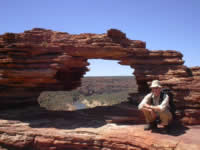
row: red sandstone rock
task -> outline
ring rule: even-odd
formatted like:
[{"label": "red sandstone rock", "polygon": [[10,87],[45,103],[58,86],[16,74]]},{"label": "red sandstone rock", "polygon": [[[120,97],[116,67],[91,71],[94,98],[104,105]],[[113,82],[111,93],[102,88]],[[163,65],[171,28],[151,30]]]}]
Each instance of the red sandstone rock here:
[{"label": "red sandstone rock", "polygon": [[[114,124],[116,123],[106,124],[104,116],[111,115],[115,112],[119,115],[124,116],[133,116],[138,117],[136,111],[133,107],[129,107],[128,112],[124,105],[114,105],[116,106],[103,107],[99,107],[91,109],[71,112],[51,112],[46,110],[30,107],[23,110],[22,109],[18,109],[6,111],[2,111],[0,115],[0,147],[10,150],[13,149],[23,149],[46,150],[61,150],[65,149],[74,150],[82,150],[86,149],[91,150],[142,150],[189,150],[187,149],[196,150],[200,150],[200,141],[198,137],[200,130],[200,126],[193,126],[183,127],[175,126],[170,134],[163,133],[161,126],[158,132],[144,131],[144,125],[138,124],[131,122],[128,124]],[[30,111],[32,113],[26,113]]]},{"label": "red sandstone rock", "polygon": [[[19,105],[28,105],[37,103],[37,98],[42,91],[71,90],[81,85],[81,79],[88,69],[87,67],[89,64],[86,60],[93,58],[97,58],[113,60],[118,60],[120,65],[128,65],[134,69],[134,74],[136,78],[138,86],[138,93],[134,94],[129,94],[133,97],[131,99],[138,102],[144,95],[150,91],[149,86],[152,80],[159,79],[164,87],[168,87],[171,88],[175,96],[175,101],[179,111],[184,112],[184,110],[191,109],[198,110],[200,107],[200,81],[200,67],[189,68],[183,65],[184,61],[182,59],[183,55],[179,52],[172,50],[163,51],[159,50],[155,50],[153,51],[146,49],[146,43],[138,40],[131,40],[127,38],[125,33],[115,29],[108,30],[106,34],[92,34],[86,33],[77,35],[73,35],[66,33],[37,28],[19,34],[9,33],[0,36],[0,100],[1,107],[10,108],[8,107]],[[194,124],[199,124],[198,117],[194,115],[188,116]],[[191,121],[187,122],[191,124]]]}]

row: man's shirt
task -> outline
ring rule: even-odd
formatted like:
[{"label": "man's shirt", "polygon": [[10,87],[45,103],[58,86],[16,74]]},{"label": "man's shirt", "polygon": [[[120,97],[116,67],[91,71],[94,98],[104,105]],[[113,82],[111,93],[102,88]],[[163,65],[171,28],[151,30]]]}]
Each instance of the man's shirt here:
[{"label": "man's shirt", "polygon": [[[168,109],[169,109],[169,96],[167,95],[165,95],[163,101],[162,100],[161,104],[159,104],[160,98],[160,96],[157,96],[157,97],[152,93],[150,93],[146,95],[141,102],[138,107],[139,110],[141,110],[144,106],[146,104],[152,105],[160,107],[160,111],[164,111]],[[153,100],[153,104],[151,104],[151,99]]]}]

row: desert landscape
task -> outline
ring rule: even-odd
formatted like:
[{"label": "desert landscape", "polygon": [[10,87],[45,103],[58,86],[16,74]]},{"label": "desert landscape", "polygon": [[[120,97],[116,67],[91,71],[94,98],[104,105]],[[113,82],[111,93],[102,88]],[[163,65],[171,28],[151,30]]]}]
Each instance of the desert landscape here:
[{"label": "desert landscape", "polygon": [[44,92],[39,96],[38,100],[40,104],[40,106],[45,108],[49,110],[76,110],[86,108],[92,108],[98,106],[109,106],[123,102],[125,102],[129,101],[129,93],[137,93],[137,84],[135,79],[134,76],[100,76],[98,77],[85,77],[82,79],[82,83],[80,87],[74,90],[70,91]]},{"label": "desert landscape", "polygon": [[[6,33],[0,36],[0,52],[1,56],[0,60],[1,74],[0,83],[1,87],[0,94],[1,101],[0,126],[0,141],[1,149],[8,150],[17,150],[21,149],[32,150],[113,150],[187,150],[185,149],[200,150],[199,139],[197,138],[200,128],[199,112],[200,104],[199,98],[200,82],[200,67],[186,67],[182,59],[183,54],[174,50],[150,50],[146,48],[146,43],[139,40],[131,40],[125,36],[126,34],[116,29],[111,29],[103,34],[94,34],[86,33],[76,35],[44,29],[39,28],[35,28],[21,33]],[[174,123],[174,128],[170,134],[163,133],[161,127],[158,132],[144,131],[144,126],[145,122],[143,114],[138,110],[137,105],[150,90],[149,86],[151,81],[156,79],[160,80],[163,87],[167,87],[172,90],[174,97],[174,101],[177,107],[177,119]],[[131,77],[109,77],[95,78],[97,77],[84,78],[84,74],[88,71],[88,59],[97,59],[118,60],[120,65],[127,65],[134,69],[134,75]],[[68,93],[59,91],[72,91]],[[70,104],[64,103],[69,100]],[[81,105],[76,102],[82,101]],[[48,92],[53,90],[53,94]],[[95,99],[95,103],[91,102]],[[75,108],[73,104],[77,104]]]}]

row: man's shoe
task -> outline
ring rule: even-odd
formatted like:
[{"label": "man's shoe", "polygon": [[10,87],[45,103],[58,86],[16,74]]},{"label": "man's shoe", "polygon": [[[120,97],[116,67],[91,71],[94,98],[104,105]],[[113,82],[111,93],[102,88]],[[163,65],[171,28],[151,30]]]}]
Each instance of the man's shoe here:
[{"label": "man's shoe", "polygon": [[147,124],[146,126],[145,124],[144,130],[151,130],[151,124]]},{"label": "man's shoe", "polygon": [[164,125],[164,132],[169,133],[170,133],[171,129],[171,126],[170,125],[166,125],[165,127]]},{"label": "man's shoe", "polygon": [[148,130],[157,129],[157,124],[158,123],[155,122],[147,124],[144,128],[144,130]]}]

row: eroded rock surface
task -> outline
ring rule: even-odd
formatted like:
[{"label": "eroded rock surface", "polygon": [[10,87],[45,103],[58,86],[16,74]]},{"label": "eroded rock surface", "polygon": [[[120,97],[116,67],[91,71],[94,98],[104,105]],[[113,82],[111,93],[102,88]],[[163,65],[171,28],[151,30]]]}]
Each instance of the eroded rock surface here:
[{"label": "eroded rock surface", "polygon": [[138,40],[131,40],[127,38],[125,33],[115,29],[108,30],[106,34],[93,34],[87,33],[76,35],[37,28],[35,29],[16,34],[12,33],[6,33],[0,36],[0,108],[8,108],[22,106],[36,105],[39,94],[43,91],[70,90],[80,86],[82,77],[88,69],[87,67],[89,64],[86,60],[97,58],[112,60],[118,60],[120,65],[128,65],[135,69],[134,74],[136,78],[138,86],[138,93],[130,94],[130,99],[136,104],[140,101],[145,94],[150,90],[148,86],[152,80],[159,79],[164,87],[170,87],[174,93],[177,106],[180,115],[182,115],[182,122],[189,124],[200,124],[199,116],[200,102],[200,67],[189,68],[183,65],[184,61],[182,59],[183,55],[179,52],[172,50],[160,51],[162,50],[150,50],[146,49],[146,43]]},{"label": "eroded rock surface", "polygon": [[[131,107],[128,108],[121,104],[119,105],[104,107],[98,107],[96,108],[71,112],[51,112],[40,108],[28,107],[26,109],[6,110],[1,112],[0,117],[0,148],[7,150],[22,150],[20,149],[29,150],[189,150],[200,150],[200,139],[198,138],[200,130],[200,126],[174,126],[173,130],[168,134],[163,132],[162,128],[156,132],[144,131],[143,128],[142,122],[137,122],[137,117],[141,117],[137,109]],[[105,121],[109,115],[126,116],[134,117],[129,123],[111,123],[107,124]]]}]

